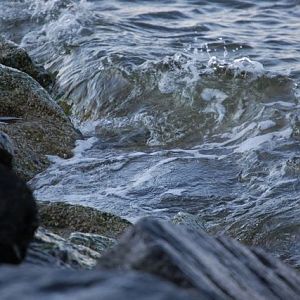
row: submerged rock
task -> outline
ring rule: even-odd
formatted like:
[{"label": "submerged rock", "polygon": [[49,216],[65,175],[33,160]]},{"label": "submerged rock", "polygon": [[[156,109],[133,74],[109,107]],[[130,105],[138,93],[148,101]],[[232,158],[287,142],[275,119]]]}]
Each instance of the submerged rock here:
[{"label": "submerged rock", "polygon": [[0,64],[17,69],[26,73],[37,81],[44,87],[48,87],[53,83],[53,79],[44,69],[44,68],[35,64],[25,50],[13,42],[6,40],[0,36]]},{"label": "submerged rock", "polygon": [[279,261],[271,257],[261,250],[248,248],[231,239],[223,237],[213,237],[201,230],[190,230],[182,226],[176,226],[169,223],[148,219],[144,219],[139,222],[121,238],[120,243],[99,259],[99,268],[130,270],[137,270],[157,275],[174,283],[181,287],[198,293],[200,299],[281,299],[300,299],[300,276],[293,270],[289,268]]},{"label": "submerged rock", "polygon": [[63,237],[68,238],[70,234],[74,232],[92,233],[107,236],[105,237],[116,238],[128,228],[132,224],[126,220],[112,214],[104,212],[91,208],[78,205],[73,205],[61,202],[39,202],[39,212],[41,225],[50,230]]},{"label": "submerged rock", "polygon": [[81,137],[75,129],[60,107],[40,85],[28,75],[15,69],[0,65],[0,116],[8,116],[20,118],[20,121],[13,124],[6,124],[0,123],[0,129],[11,137],[14,143],[16,151],[15,160],[15,166],[17,173],[27,180],[31,178],[36,174],[42,171],[47,167],[49,163],[45,155],[59,155],[65,157],[70,156],[75,140]]},{"label": "submerged rock", "polygon": [[23,180],[22,180],[6,167],[0,164],[0,263],[5,263],[18,264],[23,260],[26,254],[28,246],[34,235],[34,233],[38,225],[36,204],[31,191]]},{"label": "submerged rock", "polygon": [[41,299],[46,300],[54,299],[61,300],[119,300],[123,299],[138,300],[171,300],[189,300],[204,299],[189,294],[185,291],[172,284],[150,275],[136,272],[121,272],[85,271],[60,270],[47,268],[39,268],[26,265],[18,268],[8,267],[0,267],[0,290],[1,300],[12,300],[16,299],[29,300]]}]

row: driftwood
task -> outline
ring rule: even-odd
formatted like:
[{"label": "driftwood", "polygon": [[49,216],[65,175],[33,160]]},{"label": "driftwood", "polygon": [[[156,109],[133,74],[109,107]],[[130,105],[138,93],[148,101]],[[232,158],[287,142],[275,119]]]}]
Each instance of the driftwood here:
[{"label": "driftwood", "polygon": [[197,292],[199,296],[198,299],[239,299],[243,300],[274,299],[300,299],[300,277],[298,273],[261,250],[248,248],[233,240],[225,237],[213,237],[202,231],[189,230],[183,227],[149,219],[144,219],[138,223],[123,236],[119,244],[99,260],[99,268],[119,269],[128,270],[132,269],[154,274],[170,281],[190,291]]},{"label": "driftwood", "polygon": [[47,268],[39,268],[29,265],[25,265],[20,267],[0,267],[0,299],[3,300],[121,300],[125,299],[132,300],[198,300],[198,297],[192,297],[185,291],[170,283],[150,275],[130,271],[125,274],[120,272],[86,271],[62,270],[49,267]]}]

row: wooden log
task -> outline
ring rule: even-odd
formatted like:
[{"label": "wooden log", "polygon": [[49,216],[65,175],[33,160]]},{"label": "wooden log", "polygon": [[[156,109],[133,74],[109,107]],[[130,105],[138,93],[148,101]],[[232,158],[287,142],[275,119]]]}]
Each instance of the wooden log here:
[{"label": "wooden log", "polygon": [[150,275],[132,271],[126,272],[104,272],[99,270],[89,271],[85,271],[63,270],[49,267],[47,268],[39,268],[29,265],[24,265],[18,268],[5,266],[0,268],[0,299],[3,300],[121,300],[125,299],[132,300],[199,300],[198,297],[191,296],[185,291],[170,283]]},{"label": "wooden log", "polygon": [[189,230],[185,227],[151,219],[144,219],[139,222],[122,237],[120,243],[101,258],[98,264],[99,268],[118,269],[128,270],[132,269],[154,274],[170,281],[184,288],[198,293],[200,299],[239,299],[243,300],[276,299],[300,299],[300,277],[297,272],[259,249],[250,249],[234,240],[226,237],[213,237],[202,231]]}]

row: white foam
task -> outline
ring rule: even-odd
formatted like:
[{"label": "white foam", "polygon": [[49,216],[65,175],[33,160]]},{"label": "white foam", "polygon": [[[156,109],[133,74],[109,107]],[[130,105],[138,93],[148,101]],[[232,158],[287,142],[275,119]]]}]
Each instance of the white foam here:
[{"label": "white foam", "polygon": [[219,103],[222,103],[227,97],[228,99],[228,95],[221,91],[217,89],[205,88],[204,88],[201,94],[202,99],[206,101],[211,101],[215,100]]},{"label": "white foam", "polygon": [[260,62],[254,61],[246,57],[242,57],[244,58],[236,59],[230,64],[229,65],[229,69],[231,69],[234,71],[235,75],[238,75],[242,73],[250,73],[254,75],[262,75],[265,71],[263,66]]},{"label": "white foam", "polygon": [[288,102],[282,101],[278,101],[274,102],[268,103],[263,104],[268,107],[276,106],[280,105],[278,106],[289,108],[295,107],[295,103]]},{"label": "white foam", "polygon": [[137,187],[148,181],[153,177],[152,173],[158,169],[160,167],[165,164],[169,163],[178,159],[179,158],[168,158],[160,161],[156,164],[143,172],[138,174],[134,176],[131,186],[133,188]]},{"label": "white foam", "polygon": [[265,120],[267,121],[263,121],[258,124],[258,126],[259,130],[263,131],[271,128],[276,126],[276,123],[274,121],[270,120]]},{"label": "white foam", "polygon": [[245,152],[250,150],[254,150],[259,149],[262,144],[272,141],[275,138],[288,138],[290,137],[292,133],[292,128],[288,128],[286,129],[278,132],[274,132],[266,134],[253,137],[250,138],[240,144],[234,151],[234,152],[238,153]]},{"label": "white foam", "polygon": [[226,110],[224,106],[222,104],[224,100],[228,98],[228,95],[221,91],[217,89],[214,89],[206,88],[202,90],[201,96],[203,100],[210,103],[204,110],[204,112],[209,113],[214,113],[218,115],[217,121],[220,123],[224,118],[225,116]]},{"label": "white foam", "polygon": [[224,156],[209,154],[203,154],[198,151],[200,150],[194,149],[187,150],[185,149],[174,149],[169,152],[176,153],[181,153],[189,155],[190,156],[184,157],[181,158],[183,159],[192,157],[198,159],[210,159],[208,160],[220,159],[224,158]]},{"label": "white foam", "polygon": [[163,193],[162,195],[173,194],[171,195],[177,196],[181,196],[183,192],[187,192],[185,191],[187,190],[178,188],[176,189],[170,189]]}]

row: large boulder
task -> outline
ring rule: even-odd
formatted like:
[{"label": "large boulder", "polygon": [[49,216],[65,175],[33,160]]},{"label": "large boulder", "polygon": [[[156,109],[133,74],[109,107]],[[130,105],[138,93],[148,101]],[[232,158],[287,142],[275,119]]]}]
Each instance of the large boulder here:
[{"label": "large boulder", "polygon": [[198,293],[200,299],[238,299],[243,300],[262,299],[300,299],[300,276],[293,270],[289,268],[279,261],[271,257],[261,250],[248,248],[231,239],[224,237],[212,237],[200,229],[196,230],[190,230],[185,227],[151,219],[144,219],[139,222],[122,237],[119,244],[100,258],[98,267],[107,269],[136,270],[154,274],[170,281],[181,287]]},{"label": "large boulder", "polygon": [[[122,218],[109,213],[99,211],[99,210],[79,205],[74,205],[62,202],[45,202],[38,202],[40,221],[40,225],[68,239],[71,233],[77,232],[101,235],[111,238],[115,238],[121,235],[125,230],[131,226],[131,223]],[[93,239],[93,235],[87,236],[86,234],[85,239],[89,239]],[[97,244],[96,240],[92,241],[86,241],[86,242],[91,244],[95,243]],[[77,241],[79,240],[79,236],[77,234]],[[74,241],[74,235],[71,237]],[[84,239],[82,235],[82,240]]]},{"label": "large boulder", "polygon": [[70,156],[75,140],[80,138],[80,134],[75,130],[70,121],[59,106],[39,84],[27,74],[12,68],[0,64],[0,116],[5,116],[19,118],[18,122],[6,124],[0,121],[0,130],[8,134],[13,141],[16,150],[15,161],[15,168],[18,174],[27,180],[31,178],[36,174],[42,171],[47,167],[49,163],[46,155],[58,155],[64,157]]},{"label": "large boulder", "polygon": [[53,82],[53,78],[45,71],[43,67],[36,65],[32,60],[26,51],[18,45],[11,41],[6,40],[0,36],[0,64],[2,64],[19,70],[24,72],[28,74],[37,81],[45,88],[50,86]]},{"label": "large boulder", "polygon": [[0,164],[0,263],[7,263],[18,264],[23,260],[26,254],[28,246],[32,239],[35,231],[38,225],[37,210],[36,204],[31,191],[23,180],[22,180],[4,165]]},{"label": "large boulder", "polygon": [[13,300],[17,299],[28,300],[34,300],[38,299],[49,300],[55,299],[60,300],[119,300],[123,299],[138,300],[188,300],[199,300],[203,299],[192,295],[172,284],[150,275],[133,272],[116,272],[90,271],[80,271],[64,270],[45,268],[38,268],[31,266],[25,265],[19,268],[7,267],[0,268],[0,290],[1,300]]},{"label": "large boulder", "polygon": [[83,269],[90,269],[95,266],[102,253],[116,244],[117,242],[116,238],[126,229],[132,225],[129,222],[112,214],[101,212],[95,209],[82,206],[69,204],[60,202],[39,202],[38,206],[40,227],[37,232],[29,248],[26,262],[33,265],[46,266],[54,266],[62,268]]}]

